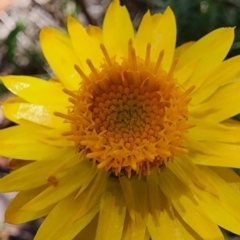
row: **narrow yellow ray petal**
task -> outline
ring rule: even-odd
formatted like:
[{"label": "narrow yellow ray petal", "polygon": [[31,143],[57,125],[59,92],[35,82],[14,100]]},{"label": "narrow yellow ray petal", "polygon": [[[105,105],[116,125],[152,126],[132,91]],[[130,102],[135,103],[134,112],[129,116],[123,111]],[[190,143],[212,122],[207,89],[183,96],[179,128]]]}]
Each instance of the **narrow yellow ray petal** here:
[{"label": "narrow yellow ray petal", "polygon": [[44,207],[42,210],[25,211],[21,209],[22,206],[40,193],[46,188],[46,186],[42,186],[40,187],[28,190],[22,191],[19,193],[17,195],[10,203],[5,213],[5,221],[12,224],[19,224],[27,222],[33,220],[38,219],[46,215],[50,212],[53,207],[53,206]]},{"label": "narrow yellow ray petal", "polygon": [[145,232],[145,236],[144,240],[149,240],[150,239],[150,235],[148,231]]},{"label": "narrow yellow ray petal", "polygon": [[0,130],[0,155],[5,157],[16,158],[24,160],[43,160],[59,151],[59,149],[53,146],[42,143],[38,141],[38,129],[35,129],[30,126],[14,126]]},{"label": "narrow yellow ray petal", "polygon": [[[64,240],[71,240],[92,220],[99,210],[100,197],[105,186],[108,176],[105,172],[98,172],[96,178],[92,181],[87,189],[78,196],[76,198],[77,191],[73,193],[58,203],[52,211],[47,217],[41,226],[36,237],[36,240],[40,240],[44,239],[49,240],[55,239]],[[65,215],[64,219],[61,218]],[[63,219],[60,222],[59,219]]]},{"label": "narrow yellow ray petal", "polygon": [[220,230],[215,223],[210,220],[207,215],[202,208],[198,204],[196,196],[192,193],[189,190],[169,169],[164,169],[159,176],[159,180],[158,182],[160,187],[164,194],[168,197],[169,201],[171,201],[174,208],[185,222],[193,229],[198,233],[198,235],[204,239],[214,239],[225,240]]},{"label": "narrow yellow ray petal", "polygon": [[222,205],[221,200],[220,202],[217,198],[213,198],[209,193],[206,193],[201,190],[196,188],[195,192],[199,194],[199,200],[198,200],[201,207],[207,212],[208,212],[208,216],[217,224],[225,229],[226,229],[237,234],[239,234],[239,220],[233,217],[228,211],[228,209],[225,209]]},{"label": "narrow yellow ray petal", "polygon": [[223,179],[239,194],[240,194],[240,176],[233,170],[229,168],[216,167],[212,167],[210,168],[214,171]]},{"label": "narrow yellow ray petal", "polygon": [[227,85],[222,88],[218,90],[209,98],[203,103],[194,107],[190,107],[189,112],[190,110],[191,115],[198,117],[202,117],[207,120],[216,122],[220,122],[225,120],[233,116],[237,115],[240,111],[240,104],[239,106],[240,98],[240,82],[236,82]]},{"label": "narrow yellow ray petal", "polygon": [[[142,19],[135,37],[135,40],[136,52],[140,57],[145,58],[146,52],[146,48],[147,44],[151,42],[153,20],[149,10],[144,15]],[[159,15],[161,15],[160,13]]]},{"label": "narrow yellow ray petal", "polygon": [[151,47],[152,51],[152,59],[153,61],[157,61],[159,54],[162,50],[166,53],[163,58],[162,62],[162,66],[164,70],[168,71],[171,67],[174,55],[176,40],[176,22],[175,17],[170,7],[167,7],[167,8],[161,17],[159,21],[154,24],[152,31]]},{"label": "narrow yellow ray petal", "polygon": [[125,220],[123,232],[122,240],[147,240],[150,238],[146,228],[146,225],[139,213],[135,212],[134,213],[134,218],[135,220],[127,214]]},{"label": "narrow yellow ray petal", "polygon": [[11,113],[11,110],[9,113],[8,109],[3,107],[6,103],[7,105],[5,106],[8,106],[13,103],[27,103],[26,101],[19,97],[15,96],[13,97],[11,97],[4,102],[1,107],[2,107],[3,112],[5,117],[11,121],[20,125],[25,126],[36,126],[34,127],[39,128],[43,127],[36,123],[34,123],[24,119],[17,119],[14,114]]},{"label": "narrow yellow ray petal", "polygon": [[87,213],[76,221],[73,220],[76,214],[76,209],[81,208],[81,198],[75,198],[76,193],[72,193],[72,194],[60,201],[53,209],[46,218],[40,227],[35,237],[35,240],[50,240],[54,239],[63,240],[72,240],[81,230],[85,228],[88,223],[92,220],[97,213],[98,209],[97,204],[91,211],[87,211]]},{"label": "narrow yellow ray petal", "polygon": [[214,183],[208,176],[208,175],[203,172],[198,166],[196,166],[188,156],[183,155],[180,157],[175,157],[173,161],[169,161],[166,165],[177,177],[191,189],[192,189],[193,185],[195,185],[214,195],[218,196],[218,192],[217,188]]},{"label": "narrow yellow ray petal", "polygon": [[207,167],[202,167],[203,171],[205,171],[212,179],[219,188],[219,195],[220,196],[216,197],[206,192],[196,188],[195,192],[199,198],[199,203],[205,210],[211,219],[220,226],[236,234],[240,235],[240,230],[239,226],[240,218],[239,214],[240,210],[239,201],[240,203],[240,195],[237,193],[222,179],[213,171]]},{"label": "narrow yellow ray petal", "polygon": [[[55,239],[64,240],[68,240],[66,239],[72,240],[79,232],[79,231],[83,230],[93,221],[99,210],[99,207],[100,206],[96,205],[86,214],[72,223],[68,228],[64,226],[61,228],[64,230],[60,230],[60,238],[58,233]],[[90,240],[89,236],[88,235],[86,236],[85,234],[85,239]],[[95,229],[92,229],[93,232],[95,232]]]},{"label": "narrow yellow ray petal", "polygon": [[[236,155],[231,154],[226,157],[227,156],[208,155],[197,153],[195,154],[190,154],[195,164],[200,165],[211,166],[230,167],[236,168],[240,168],[239,155],[240,154],[234,154]],[[231,147],[228,149],[231,150],[235,151],[235,148]],[[232,155],[233,157],[233,158],[231,157]]]},{"label": "narrow yellow ray petal", "polygon": [[[203,77],[206,73],[210,72],[220,64],[224,59],[228,53],[230,49],[234,39],[234,28],[222,28],[214,31],[209,34],[215,35],[213,33],[217,33],[212,39],[212,41],[215,37],[215,41],[214,43],[209,40],[208,47],[208,49],[203,49],[205,50],[201,53],[203,54],[199,63],[195,70],[193,75],[189,81],[190,86],[191,85],[200,86],[204,80],[204,77]],[[221,37],[217,39],[217,36],[218,38],[221,31],[222,33]],[[193,50],[192,54],[196,53]],[[200,49],[202,46],[201,44]],[[217,32],[219,30],[218,34]]]},{"label": "narrow yellow ray petal", "polygon": [[173,210],[170,202],[162,192],[159,188],[157,182],[157,174],[155,170],[152,175],[152,173],[147,177],[148,191],[148,196],[150,208],[146,221],[146,224],[152,240],[167,239],[192,240],[199,239],[199,236],[186,224],[182,226],[183,224],[177,221],[176,214]]},{"label": "narrow yellow ray petal", "polygon": [[81,80],[79,75],[75,69],[73,65],[77,65],[82,67],[81,63],[77,57],[72,47],[71,42],[68,36],[55,29],[51,28],[43,28],[40,33],[40,41],[42,50],[44,55],[50,66],[58,78],[63,84],[67,88],[72,89],[70,90],[75,90],[79,88],[79,84]]},{"label": "narrow yellow ray petal", "polygon": [[103,58],[103,55],[100,49],[99,44],[88,34],[86,30],[77,20],[70,16],[69,16],[67,20],[67,26],[69,35],[74,49],[76,53],[84,66],[85,71],[83,71],[87,74],[91,72],[87,65],[86,60],[89,59],[91,60],[94,66],[98,68]]},{"label": "narrow yellow ray petal", "polygon": [[[198,75],[200,72],[200,70],[204,70],[204,72],[207,72],[214,67],[221,63],[227,54],[230,48],[233,41],[234,35],[234,28],[220,28],[213,31],[206,35],[196,42],[190,46],[187,50],[183,52],[179,58],[179,63],[178,61],[177,69],[183,67],[187,63],[192,60],[202,58],[202,60],[199,66],[197,73]],[[212,62],[209,62],[211,58]],[[205,63],[204,65],[204,61],[206,61]]]},{"label": "narrow yellow ray petal", "polygon": [[151,215],[154,219],[155,220],[159,217],[158,212],[159,212],[158,210],[162,208],[161,201],[165,201],[163,200],[165,199],[161,200],[159,191],[160,191],[158,184],[158,174],[156,170],[154,169],[153,169],[150,175],[146,177],[147,184],[148,204],[148,209],[149,207],[148,214],[148,219],[150,213]]},{"label": "narrow yellow ray petal", "polygon": [[128,210],[130,215],[133,219],[134,221],[135,211],[137,211],[143,218],[146,216],[147,210],[147,187],[146,182],[142,179],[138,179],[138,177],[134,176],[130,179],[129,180],[126,176],[122,176],[124,177],[119,178],[120,183],[123,190],[123,192]]},{"label": "narrow yellow ray petal", "polygon": [[34,210],[38,211],[55,203],[59,201],[69,195],[73,192],[81,187],[83,182],[85,178],[90,172],[92,165],[89,161],[83,161],[69,169],[68,170],[62,177],[58,179],[58,181],[56,185],[51,185],[49,186],[37,196],[36,197],[31,199],[22,209],[28,211],[34,211]]},{"label": "narrow yellow ray petal", "polygon": [[60,112],[66,113],[67,111],[68,110],[64,107],[66,106],[58,105],[48,105],[48,106],[33,104],[22,102],[16,102],[15,99],[10,99],[6,101],[5,101],[2,107],[4,115],[10,120],[11,120],[16,123],[21,123],[21,120],[26,120],[33,123],[52,128],[60,128],[64,126],[64,120],[59,117],[55,116],[54,113],[55,111]]},{"label": "narrow yellow ray petal", "polygon": [[[204,166],[201,166],[202,169],[208,173],[219,188],[221,193],[220,199],[225,199],[222,201],[226,201],[226,203],[232,210],[231,212],[236,214],[237,218],[238,216],[238,221],[240,221],[240,216],[238,213],[240,212],[240,208],[239,204],[240,200],[240,196],[239,191],[236,191],[236,189],[233,189],[228,182],[225,181],[224,178],[231,179],[230,181],[236,181],[236,177],[238,180],[234,183],[239,183],[239,179],[240,177],[233,174],[233,173],[227,177],[226,175],[223,179],[218,173],[219,172],[215,170],[215,171],[211,169],[217,169],[215,168],[208,167]],[[224,172],[230,174],[230,171],[226,172],[226,171]],[[239,234],[240,236],[240,233],[238,233]]]},{"label": "narrow yellow ray petal", "polygon": [[187,51],[189,47],[191,47],[195,42],[193,41],[189,41],[191,42],[187,42],[179,46],[175,49],[175,53],[174,58],[178,58]]},{"label": "narrow yellow ray petal", "polygon": [[[8,175],[0,179],[0,192],[9,192],[26,190],[36,187],[41,186],[47,184],[45,183],[52,184],[47,179],[51,176],[55,169],[63,165],[63,163],[68,162],[75,154],[74,149],[67,148],[60,151],[49,159],[56,158],[55,160],[50,160],[33,162],[17,170],[12,172]],[[59,162],[59,158],[63,160]]]},{"label": "narrow yellow ray petal", "polygon": [[49,145],[58,147],[75,146],[75,143],[71,140],[69,140],[67,136],[63,136],[63,133],[69,131],[70,127],[69,124],[65,123],[64,128],[52,129],[42,130],[38,131],[40,132],[40,136],[38,138],[39,141],[41,142]]},{"label": "narrow yellow ray petal", "polygon": [[[185,222],[184,221],[175,209],[173,209],[174,214],[175,218],[175,222],[179,225],[183,235],[184,236],[186,240],[202,240],[202,239],[189,225]],[[170,229],[169,231],[171,231]]]},{"label": "narrow yellow ray petal", "polygon": [[[98,168],[97,170],[96,165],[95,167],[94,164],[88,173],[82,181],[81,185],[82,185],[80,189],[77,193],[76,197],[78,197],[89,185],[95,177],[97,175],[98,171]],[[85,160],[89,161],[88,159]]]},{"label": "narrow yellow ray petal", "polygon": [[96,42],[100,44],[102,41],[102,29],[98,27],[93,25],[89,25],[86,30],[90,37],[91,36],[95,41],[96,39]]},{"label": "narrow yellow ray petal", "polygon": [[134,38],[134,31],[132,23],[128,12],[125,6],[120,6],[119,1],[120,0],[113,0],[115,1],[111,2],[107,10],[103,23],[103,42],[107,49],[111,57],[113,56],[117,53],[122,54],[119,56],[126,56],[128,51],[128,42],[129,40]]},{"label": "narrow yellow ray petal", "polygon": [[[193,74],[196,67],[198,63],[198,59],[193,59],[195,60],[191,61],[183,66],[183,67],[179,69],[175,72],[174,77],[177,78],[178,82],[184,86],[184,84],[191,76]],[[187,86],[186,88],[188,88]]]},{"label": "narrow yellow ray petal", "polygon": [[76,211],[75,210],[76,215],[76,219],[81,217],[82,216],[83,216],[91,209],[100,202],[100,198],[103,191],[108,180],[109,176],[109,174],[103,171],[97,171],[97,174],[90,172],[94,177],[93,181],[92,178],[88,178],[92,181],[89,183],[88,183],[86,188],[82,193],[77,195],[77,199],[78,198],[80,197],[81,201],[81,208],[77,208],[79,209]]},{"label": "narrow yellow ray petal", "polygon": [[179,217],[177,218],[174,210],[170,205],[169,207],[165,206],[164,210],[160,212],[159,213],[159,219],[157,224],[153,219],[152,215],[149,214],[147,222],[147,226],[152,240],[166,239],[187,240],[203,240]]},{"label": "narrow yellow ray petal", "polygon": [[184,136],[185,144],[186,144],[188,148],[190,153],[189,155],[193,154],[191,153],[196,153],[198,152],[203,153],[207,155],[213,155],[215,152],[211,149],[211,145],[207,144],[208,143],[199,141],[193,138],[190,138],[189,135],[185,135],[187,136]]},{"label": "narrow yellow ray petal", "polygon": [[122,240],[122,235],[126,210],[126,206],[120,184],[118,180],[114,178],[112,179],[110,178],[105,189],[101,198],[99,218],[98,223],[97,232],[95,240]]},{"label": "narrow yellow ray petal", "polygon": [[188,139],[189,149],[189,155],[195,164],[213,166],[239,168],[240,166],[240,148],[239,144],[233,144],[219,143],[214,141],[212,142],[194,142],[194,140]]},{"label": "narrow yellow ray petal", "polygon": [[38,161],[45,160],[47,156],[48,157],[55,154],[55,153],[59,151],[59,149],[55,147],[48,145],[45,144],[35,140],[30,140],[26,143],[22,143],[20,138],[19,142],[12,143],[6,144],[8,143],[1,144],[0,154],[5,157],[12,158],[19,158],[25,160],[33,160],[33,159]]},{"label": "narrow yellow ray petal", "polygon": [[203,121],[199,119],[195,119],[189,118],[189,124],[193,124],[196,126],[192,128],[191,128],[187,134],[185,134],[190,136],[190,137],[200,141],[213,141],[229,143],[236,143],[240,142],[240,125],[238,126],[229,126],[229,127],[223,124],[207,121]]},{"label": "narrow yellow ray petal", "polygon": [[87,238],[87,240],[95,240],[97,226],[98,224],[98,213],[91,221],[73,240],[82,240]]},{"label": "narrow yellow ray petal", "polygon": [[[43,129],[41,128],[33,128],[36,126],[27,126],[15,125],[17,126],[13,126],[3,129],[0,130],[0,139],[1,145],[5,142],[9,144],[13,143],[17,143],[21,141],[23,142],[21,143],[28,143],[34,141],[32,140],[36,140],[39,134],[39,132]],[[34,130],[36,131],[33,131]]]},{"label": "narrow yellow ray petal", "polygon": [[[30,103],[47,105],[66,105],[68,101],[68,96],[62,92],[62,87],[60,84],[49,81],[46,81],[38,78],[26,76],[18,76],[8,75],[10,76],[1,77],[0,76],[1,80],[5,86],[7,88],[13,93],[17,95]],[[45,97],[50,96],[53,95],[53,97],[49,98]]]},{"label": "narrow yellow ray petal", "polygon": [[192,97],[191,103],[195,104],[199,104],[205,100],[210,96],[220,87],[224,85],[228,84],[232,82],[238,81],[239,77],[240,70],[239,67],[240,60],[240,56],[236,56],[236,57],[231,58],[221,63],[213,73],[207,76],[202,86],[195,91]]}]

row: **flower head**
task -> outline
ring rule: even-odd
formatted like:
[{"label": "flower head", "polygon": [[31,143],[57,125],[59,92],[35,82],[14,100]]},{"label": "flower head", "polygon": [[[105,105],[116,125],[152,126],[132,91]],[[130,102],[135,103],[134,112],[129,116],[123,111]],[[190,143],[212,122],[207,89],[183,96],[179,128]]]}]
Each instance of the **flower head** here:
[{"label": "flower head", "polygon": [[111,60],[105,47],[102,43],[100,47],[102,49],[105,62],[99,70],[95,68],[90,60],[86,60],[92,73],[87,77],[82,70],[77,67],[75,68],[83,79],[78,92],[64,90],[70,97],[69,101],[73,104],[67,115],[60,113],[55,114],[66,119],[71,124],[70,131],[64,134],[72,136],[71,139],[75,141],[77,146],[80,151],[85,150],[87,158],[91,159],[97,165],[99,169],[103,168],[107,171],[112,172],[117,176],[121,173],[126,175],[130,178],[133,174],[142,175],[149,175],[152,168],[160,169],[176,152],[186,152],[185,148],[181,147],[183,133],[187,130],[188,126],[186,122],[187,114],[187,106],[190,99],[189,96],[190,91],[185,91],[181,88],[173,77],[174,65],[167,74],[161,67],[161,62],[164,56],[161,51],[157,63],[150,62],[150,58],[151,44],[147,45],[145,59],[138,58],[132,45],[132,41],[129,41],[129,47],[128,56],[119,63],[115,59]]},{"label": "flower head", "polygon": [[41,31],[40,40],[43,52],[57,77],[48,81],[26,76],[6,76],[1,78],[5,86],[17,96],[6,101],[2,106],[5,116],[19,125],[0,131],[1,155],[12,158],[11,165],[12,173],[0,180],[0,192],[19,191],[18,195],[10,204],[6,212],[6,221],[16,224],[46,216],[35,238],[39,240],[46,239],[105,239],[127,240],[132,239],[224,239],[218,225],[240,235],[240,178],[229,167],[240,167],[240,125],[230,118],[240,112],[240,107],[238,103],[240,85],[237,80],[240,73],[238,56],[224,61],[233,41],[234,33],[232,28],[219,28],[198,41],[187,43],[175,49],[176,33],[175,19],[170,7],[162,14],[150,15],[149,11],[144,15],[138,30],[135,34],[126,8],[119,5],[119,0],[114,0],[108,8],[102,29],[90,25],[86,30],[72,17],[68,17],[68,36],[53,28],[45,28]]}]

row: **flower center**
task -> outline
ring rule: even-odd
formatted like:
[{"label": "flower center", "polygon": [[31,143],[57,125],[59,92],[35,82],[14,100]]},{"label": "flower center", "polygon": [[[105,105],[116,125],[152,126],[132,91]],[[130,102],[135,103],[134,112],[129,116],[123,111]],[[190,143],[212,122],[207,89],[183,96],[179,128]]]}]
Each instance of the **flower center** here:
[{"label": "flower center", "polygon": [[184,132],[190,127],[186,124],[187,114],[187,105],[190,100],[189,95],[193,88],[183,91],[179,85],[173,75],[176,61],[168,73],[161,68],[161,62],[164,56],[162,51],[156,63],[151,62],[150,55],[151,45],[148,43],[145,59],[138,58],[130,40],[128,57],[119,63],[109,57],[108,53],[103,44],[101,47],[105,60],[100,69],[96,69],[90,60],[86,61],[91,70],[91,74],[87,77],[80,68],[76,66],[76,69],[83,79],[79,90],[75,92],[64,90],[70,97],[69,101],[73,104],[67,115],[56,113],[56,115],[63,117],[71,124],[71,131],[64,134],[71,136],[80,151],[84,150],[88,158],[98,165],[98,168],[112,172],[116,175],[125,174],[130,178],[133,174],[144,175],[148,175],[153,167],[160,169],[171,158],[178,152],[188,152],[181,144]]}]

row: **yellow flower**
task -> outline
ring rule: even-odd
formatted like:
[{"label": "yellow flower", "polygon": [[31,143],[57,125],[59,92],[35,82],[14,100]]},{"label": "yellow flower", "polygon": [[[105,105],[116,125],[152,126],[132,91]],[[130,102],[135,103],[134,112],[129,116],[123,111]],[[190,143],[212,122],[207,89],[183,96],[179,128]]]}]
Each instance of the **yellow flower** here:
[{"label": "yellow flower", "polygon": [[8,76],[0,78],[5,86],[17,96],[6,101],[3,105],[3,111],[6,117],[19,125],[0,131],[0,155],[12,158],[11,164],[12,172],[0,180],[0,192],[19,191],[18,195],[10,204],[6,212],[6,222],[17,224],[47,216],[34,239],[39,240],[61,240],[82,239],[93,240],[200,239],[219,240],[224,238],[218,226],[240,235],[240,178],[230,167],[240,167],[240,124],[228,119],[240,112],[239,56],[224,61],[233,41],[234,35],[234,28],[222,28],[215,30],[198,41],[187,43],[175,49],[176,32],[175,17],[169,7],[163,14],[150,15],[148,11],[144,16],[138,30],[135,34],[126,8],[119,5],[119,1],[115,0],[109,6],[101,29],[92,25],[86,29],[72,17],[68,18],[68,35],[51,28],[45,28],[41,31],[40,40],[44,55],[56,75],[55,79],[47,81],[32,77],[20,76]]}]

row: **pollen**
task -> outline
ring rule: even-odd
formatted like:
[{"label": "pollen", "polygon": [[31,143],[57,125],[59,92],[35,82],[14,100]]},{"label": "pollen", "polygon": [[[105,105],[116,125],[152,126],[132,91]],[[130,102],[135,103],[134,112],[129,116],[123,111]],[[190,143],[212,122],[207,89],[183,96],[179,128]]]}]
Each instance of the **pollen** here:
[{"label": "pollen", "polygon": [[47,181],[55,187],[58,185],[58,181],[56,177],[54,176],[49,176],[47,180]]},{"label": "pollen", "polygon": [[129,177],[133,175],[145,176],[150,174],[152,168],[156,168],[158,171],[175,155],[179,153],[187,153],[187,149],[182,144],[183,136],[189,127],[187,120],[188,111],[187,107],[190,100],[189,96],[193,88],[185,90],[180,87],[174,75],[176,60],[172,65],[171,69],[167,72],[162,69],[162,61],[164,58],[164,51],[160,52],[159,56],[156,62],[151,61],[151,45],[147,44],[145,58],[138,57],[134,48],[131,39],[128,45],[128,56],[119,62],[109,56],[107,50],[103,44],[100,45],[103,55],[103,63],[99,69],[95,67],[90,60],[86,60],[87,64],[91,71],[89,76],[85,75],[83,71],[76,65],[75,68],[81,77],[82,81],[78,91],[72,91],[65,89],[64,92],[70,96],[69,101],[71,104],[67,115],[56,113],[56,115],[64,118],[70,123],[71,127],[70,131],[65,133],[71,140],[75,141],[78,151],[85,151],[87,158],[100,168],[119,176],[123,174]]}]

